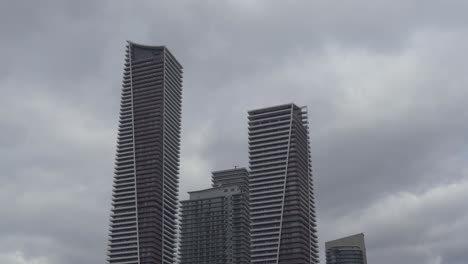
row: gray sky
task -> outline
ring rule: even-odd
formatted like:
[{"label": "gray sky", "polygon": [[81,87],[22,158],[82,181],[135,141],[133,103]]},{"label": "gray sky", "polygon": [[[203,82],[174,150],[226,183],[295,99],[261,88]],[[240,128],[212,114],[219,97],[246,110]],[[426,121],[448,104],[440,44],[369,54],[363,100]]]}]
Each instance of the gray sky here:
[{"label": "gray sky", "polygon": [[209,187],[210,171],[247,164],[247,110],[276,104],[292,102],[308,106],[314,171],[321,256],[324,241],[359,232],[366,233],[369,263],[392,264],[466,264],[468,243],[468,137],[468,74],[468,30],[468,1],[404,0],[306,1],[242,0],[220,1],[110,1],[40,1],[2,0],[0,4],[1,61],[0,66],[0,211],[0,264],[58,264],[105,263],[114,156],[124,55],[126,40],[153,45],[166,45],[184,66],[181,197],[186,198],[186,191]]}]

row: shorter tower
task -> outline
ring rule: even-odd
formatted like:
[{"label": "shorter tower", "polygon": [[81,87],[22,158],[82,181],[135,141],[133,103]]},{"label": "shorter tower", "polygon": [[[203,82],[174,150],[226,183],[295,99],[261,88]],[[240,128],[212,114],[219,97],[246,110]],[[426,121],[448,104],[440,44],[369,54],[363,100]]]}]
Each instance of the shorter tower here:
[{"label": "shorter tower", "polygon": [[366,252],[364,238],[364,233],[354,235],[350,236],[327,242],[325,243],[326,253],[326,264],[367,264]]},{"label": "shorter tower", "polygon": [[181,212],[181,226],[180,259],[180,264],[204,264],[208,263],[219,264],[250,264],[250,235],[248,179],[248,171],[244,168],[237,168],[233,169],[213,172],[212,180],[213,184],[213,188],[197,191],[189,192],[190,197],[189,200],[182,201]]}]

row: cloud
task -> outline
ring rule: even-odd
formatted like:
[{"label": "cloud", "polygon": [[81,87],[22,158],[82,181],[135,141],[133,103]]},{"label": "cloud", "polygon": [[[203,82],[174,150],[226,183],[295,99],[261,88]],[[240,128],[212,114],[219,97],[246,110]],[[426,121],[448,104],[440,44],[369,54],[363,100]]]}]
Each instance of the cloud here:
[{"label": "cloud", "polygon": [[41,257],[32,259],[27,259],[25,258],[23,253],[19,251],[17,251],[17,252],[5,254],[6,255],[0,255],[0,260],[2,263],[19,264],[46,264],[49,262],[48,261],[45,257]]},{"label": "cloud", "polygon": [[[395,193],[373,203],[368,207],[353,213],[341,219],[336,227],[340,230],[336,233],[343,233],[349,228],[353,230],[367,230],[368,237],[369,259],[377,262],[381,257],[391,257],[390,252],[405,251],[414,255],[419,255],[420,259],[427,263],[462,263],[462,258],[455,259],[454,256],[461,257],[460,250],[468,245],[459,231],[468,227],[468,216],[466,203],[468,187],[468,180],[446,185],[438,186],[419,194],[404,192]],[[450,241],[446,241],[447,236],[451,237]],[[451,255],[458,250],[458,255]],[[445,253],[452,252],[449,256]]]},{"label": "cloud", "polygon": [[267,1],[131,1],[49,1],[40,2],[20,1],[0,4],[0,23],[2,59],[0,66],[0,130],[0,198],[0,207],[5,213],[0,225],[0,263],[102,263],[105,258],[121,80],[126,40],[167,45],[184,67],[184,86],[180,188],[180,196],[185,198],[187,191],[209,187],[211,170],[247,165],[247,110],[291,101],[308,106],[321,245],[323,241],[365,230],[370,261],[384,263],[425,263],[458,264],[467,258],[464,237],[467,220],[464,205],[466,189],[466,133],[468,126],[466,55],[462,52],[468,43],[464,1],[359,1],[336,3],[325,1],[283,3]]}]

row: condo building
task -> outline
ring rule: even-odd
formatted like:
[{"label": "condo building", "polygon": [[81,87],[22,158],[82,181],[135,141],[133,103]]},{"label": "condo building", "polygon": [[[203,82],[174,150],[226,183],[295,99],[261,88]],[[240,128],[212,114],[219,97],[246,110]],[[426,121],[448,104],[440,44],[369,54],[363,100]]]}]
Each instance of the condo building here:
[{"label": "condo building", "polygon": [[178,206],[178,186],[182,88],[182,66],[165,46],[148,46],[129,42],[126,49],[120,110],[113,190],[108,251],[108,264],[155,264],[174,263],[176,252],[176,222]]},{"label": "condo building", "polygon": [[364,233],[354,235],[326,242],[325,244],[326,254],[326,264],[367,264],[366,247],[365,249]]},{"label": "condo building", "polygon": [[299,264],[319,263],[316,229],[314,194],[314,186],[312,177],[307,110],[292,103],[248,111],[249,157],[250,174],[249,179],[251,232],[251,263],[262,264],[276,263]]},{"label": "condo building", "polygon": [[248,196],[248,171],[244,168],[233,169],[213,172],[212,181],[214,186],[208,189],[197,191],[189,192],[190,197],[189,200],[182,201],[181,220],[180,264],[250,264],[250,230]]}]

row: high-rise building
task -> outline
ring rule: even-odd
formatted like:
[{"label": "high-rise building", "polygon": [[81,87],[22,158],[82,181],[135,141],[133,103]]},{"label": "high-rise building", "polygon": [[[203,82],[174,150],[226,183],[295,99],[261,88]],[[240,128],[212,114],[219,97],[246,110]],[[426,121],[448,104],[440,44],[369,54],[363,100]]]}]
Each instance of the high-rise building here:
[{"label": "high-rise building", "polygon": [[178,204],[178,186],[182,83],[182,67],[165,46],[148,46],[128,42],[126,53],[120,108],[120,114],[113,189],[108,252],[108,264],[156,264],[173,263],[175,257],[176,239],[176,223]]},{"label": "high-rise building", "polygon": [[364,237],[364,233],[358,234],[346,237],[331,241],[325,243],[326,255],[326,264],[367,264],[366,250],[365,246]]},{"label": "high-rise building", "polygon": [[213,172],[213,188],[197,191],[189,192],[190,198],[189,200],[182,201],[181,222],[180,264],[250,264],[250,229],[248,199],[248,171],[244,168],[235,168],[235,169]]},{"label": "high-rise building", "polygon": [[247,169],[243,168],[239,168],[235,167],[237,168],[217,171],[212,172],[212,187],[216,187],[228,185],[238,185],[241,189],[243,191],[247,193],[248,193],[248,174],[249,176]]},{"label": "high-rise building", "polygon": [[306,107],[298,107],[293,103],[249,111],[249,158],[250,174],[249,179],[251,223],[251,262],[260,264],[275,263],[300,264],[319,263],[316,229],[315,211],[308,127]]}]

